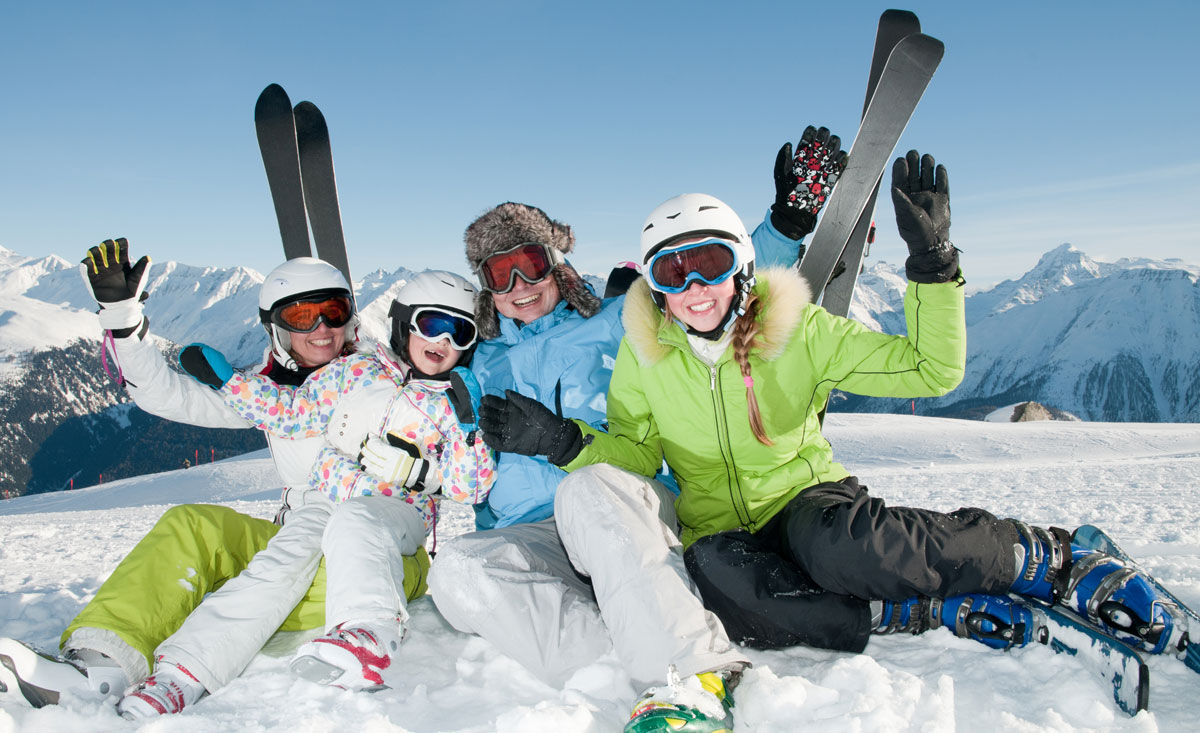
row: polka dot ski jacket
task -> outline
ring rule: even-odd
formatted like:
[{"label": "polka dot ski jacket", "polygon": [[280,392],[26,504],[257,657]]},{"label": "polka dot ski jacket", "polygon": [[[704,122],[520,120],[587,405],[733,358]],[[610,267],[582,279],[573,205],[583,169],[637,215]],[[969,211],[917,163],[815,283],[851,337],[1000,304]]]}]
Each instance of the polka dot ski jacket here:
[{"label": "polka dot ski jacket", "polygon": [[495,479],[495,455],[478,434],[465,434],[447,394],[449,382],[433,380],[407,379],[408,367],[387,347],[379,343],[372,354],[361,352],[342,357],[313,373],[300,387],[282,387],[261,375],[236,373],[219,392],[223,400],[249,422],[275,436],[291,440],[324,435],[325,443],[309,473],[309,485],[337,503],[359,495],[389,495],[414,505],[424,517],[426,532],[432,531],[436,516],[436,498],[409,491],[361,471],[357,459],[359,448],[368,435],[382,436],[394,431],[416,444],[440,482],[442,495],[460,503],[475,504],[485,501]]}]

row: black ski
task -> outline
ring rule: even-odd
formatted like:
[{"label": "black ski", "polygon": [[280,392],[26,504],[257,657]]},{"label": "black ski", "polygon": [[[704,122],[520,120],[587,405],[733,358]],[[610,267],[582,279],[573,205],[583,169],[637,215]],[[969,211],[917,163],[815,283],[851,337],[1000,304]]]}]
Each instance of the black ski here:
[{"label": "black ski", "polygon": [[849,155],[847,166],[831,195],[800,265],[800,272],[810,284],[815,297],[821,293],[828,282],[854,229],[867,208],[868,202],[885,169],[891,161],[892,153],[918,102],[942,58],[944,46],[938,39],[916,32],[900,40],[889,55]]},{"label": "black ski", "polygon": [[260,95],[255,106],[255,123],[258,140],[277,217],[286,259],[312,255],[308,234],[308,227],[297,147],[297,136],[291,102],[283,88],[277,84],[269,84]]},{"label": "black ski", "polygon": [[293,110],[304,199],[318,257],[341,270],[347,281],[352,282],[343,232],[328,128],[324,116],[312,102],[302,101]]},{"label": "black ski", "polygon": [[[833,273],[832,278],[825,288],[820,302],[827,311],[842,316],[848,315],[855,286],[872,239],[875,204],[881,184],[877,180],[863,212],[851,233]],[[888,9],[880,16],[863,110],[865,116],[887,60],[892,50],[903,38],[921,31],[920,21],[914,13],[904,10]]]}]

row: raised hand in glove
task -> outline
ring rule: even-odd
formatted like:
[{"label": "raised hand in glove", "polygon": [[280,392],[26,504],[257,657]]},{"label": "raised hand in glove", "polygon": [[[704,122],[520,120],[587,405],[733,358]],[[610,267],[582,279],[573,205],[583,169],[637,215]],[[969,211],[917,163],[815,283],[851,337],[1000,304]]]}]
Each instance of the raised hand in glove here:
[{"label": "raised hand in glove", "polygon": [[416,445],[395,432],[388,432],[384,438],[371,435],[365,440],[358,456],[361,470],[388,483],[401,486],[408,490],[424,494],[433,494],[440,490],[440,483],[436,480],[438,476],[437,471],[432,471],[430,462],[422,458]]},{"label": "raised hand in glove", "polygon": [[840,150],[840,137],[830,135],[828,128],[808,126],[804,131],[794,153],[790,142],[783,144],[777,156],[774,169],[776,199],[772,207],[771,222],[779,232],[792,239],[801,239],[814,229],[817,215],[826,202],[846,165],[847,153]]},{"label": "raised hand in glove", "polygon": [[193,343],[185,347],[179,354],[179,362],[182,369],[195,380],[216,390],[224,386],[233,375],[233,369],[223,354],[212,347],[198,343]]},{"label": "raised hand in glove", "polygon": [[910,254],[906,262],[906,275],[909,280],[918,283],[936,283],[947,282],[955,278],[958,272],[958,251],[950,241],[949,232],[951,220],[950,212],[948,175],[944,166],[936,164],[932,155],[920,156],[917,150],[910,150],[905,157],[896,159],[893,166],[892,197],[900,236],[905,240]]},{"label": "raised hand in glove", "polygon": [[141,302],[149,295],[145,291],[150,263],[149,256],[144,256],[131,266],[127,239],[120,238],[115,240],[107,240],[89,249],[80,266],[80,270],[87,288],[100,307],[99,317],[102,329],[114,331],[114,336],[121,337],[130,335],[143,321]]},{"label": "raised hand in glove", "polygon": [[503,398],[495,395],[483,395],[479,422],[486,443],[497,451],[534,456],[545,455],[553,465],[563,466],[574,459],[583,447],[582,432],[574,422],[556,415],[539,402],[508,389]]}]

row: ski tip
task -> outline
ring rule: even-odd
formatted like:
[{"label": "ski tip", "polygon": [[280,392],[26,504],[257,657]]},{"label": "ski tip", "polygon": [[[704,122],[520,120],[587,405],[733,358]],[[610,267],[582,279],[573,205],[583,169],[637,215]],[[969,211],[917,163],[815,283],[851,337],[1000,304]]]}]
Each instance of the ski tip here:
[{"label": "ski tip", "polygon": [[916,14],[911,11],[898,9],[887,9],[880,15],[880,23],[891,22],[900,22],[916,24],[919,29],[919,20]]},{"label": "ski tip", "polygon": [[295,105],[293,114],[307,116],[323,120],[324,118],[323,114],[315,104],[306,100]]},{"label": "ski tip", "polygon": [[255,110],[256,117],[262,116],[263,113],[269,112],[273,113],[285,108],[291,111],[291,105],[290,100],[286,92],[280,84],[272,83],[263,89],[258,98],[256,103]]},{"label": "ski tip", "polygon": [[939,63],[944,54],[945,47],[943,42],[938,39],[923,33],[913,33],[900,40],[893,49],[893,54],[900,52],[913,54],[919,57],[926,57]]}]

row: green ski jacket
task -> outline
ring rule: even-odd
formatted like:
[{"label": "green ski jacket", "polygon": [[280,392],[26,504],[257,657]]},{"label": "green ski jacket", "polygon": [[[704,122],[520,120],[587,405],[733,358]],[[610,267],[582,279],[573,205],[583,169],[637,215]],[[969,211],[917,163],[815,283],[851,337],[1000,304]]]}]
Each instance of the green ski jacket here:
[{"label": "green ski jacket", "polygon": [[831,446],[821,433],[818,415],[833,388],[867,396],[924,397],[945,395],[962,381],[965,363],[964,293],[961,279],[943,284],[909,284],[904,301],[908,336],[881,334],[811,304],[810,288],[794,270],[764,269],[754,289],[760,299],[759,329],[749,353],[753,387],[771,447],[758,442],[749,425],[745,383],[730,346],[712,367],[693,354],[681,325],[666,322],[643,278],[627,294],[623,318],[626,334],[621,344],[609,390],[607,433],[579,422],[586,446],[565,469],[569,471],[593,463],[608,463],[652,477],[665,459],[682,490],[676,504],[685,547],[703,535],[738,528],[756,532],[804,488],[850,475],[834,460]]}]

